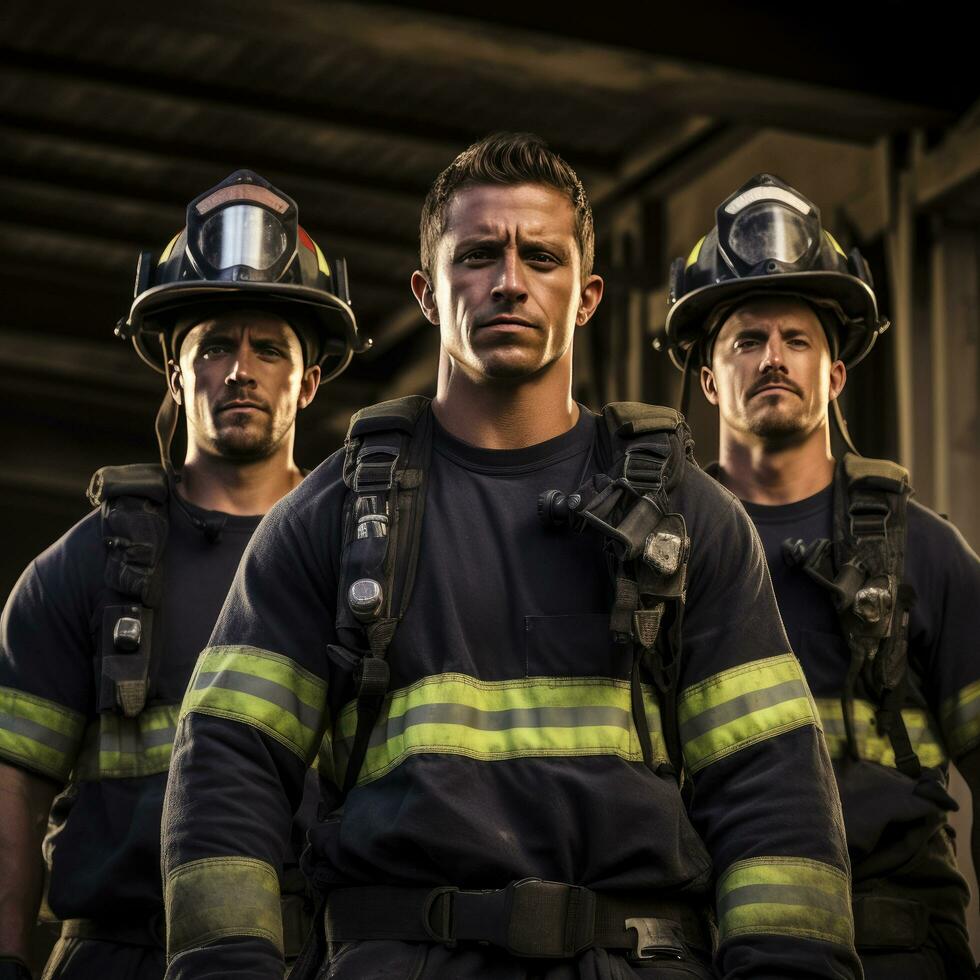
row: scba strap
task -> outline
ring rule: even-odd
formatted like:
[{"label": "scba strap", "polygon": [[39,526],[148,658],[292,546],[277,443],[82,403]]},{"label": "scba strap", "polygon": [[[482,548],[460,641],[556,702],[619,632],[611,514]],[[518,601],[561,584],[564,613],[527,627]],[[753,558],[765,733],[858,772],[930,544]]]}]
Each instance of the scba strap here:
[{"label": "scba strap", "polygon": [[102,467],[93,475],[87,494],[92,505],[101,507],[101,532],[106,547],[105,584],[123,601],[105,606],[103,615],[97,710],[135,717],[145,708],[154,646],[154,611],[159,608],[162,595],[163,556],[169,529],[167,506],[170,491],[165,470],[155,463]]},{"label": "scba strap", "polygon": [[[671,409],[637,403],[614,403],[603,410],[599,452],[604,472],[573,495],[551,490],[546,496],[557,510],[574,511],[573,521],[602,532],[614,557],[616,598],[611,615],[611,628],[619,641],[634,645],[632,712],[646,760],[652,765],[654,756],[643,706],[641,674],[649,673],[662,696],[668,754],[680,772],[680,743],[676,720],[676,688],[689,542],[682,516],[669,513],[669,494],[682,477],[684,461],[693,458],[693,442],[683,418]],[[344,797],[356,783],[390,680],[387,653],[397,625],[407,610],[416,573],[432,437],[430,400],[415,395],[366,408],[352,417],[345,448],[344,480],[349,489],[344,518],[344,537],[336,625],[345,647],[334,651],[336,662],[351,665],[357,700],[357,724],[342,791]]]},{"label": "scba strap", "polygon": [[854,723],[854,697],[860,681],[877,707],[877,729],[890,738],[899,770],[915,779],[922,772],[901,713],[909,685],[910,673],[907,647],[909,615],[915,600],[914,591],[903,583],[908,500],[912,493],[908,471],[893,461],[870,459],[847,452],[836,469],[834,488],[834,539],[811,542],[784,541],[784,553],[791,564],[798,564],[831,595],[851,656],[841,701],[849,751],[855,761],[860,758]]},{"label": "scba strap", "polygon": [[641,692],[642,676],[648,675],[658,690],[667,752],[673,772],[681,779],[683,768],[676,704],[680,669],[681,637],[690,541],[683,516],[670,510],[670,496],[682,478],[685,465],[693,462],[693,440],[682,415],[671,408],[621,401],[603,408],[599,450],[601,471],[575,492],[546,491],[539,501],[539,513],[545,524],[598,532],[603,537],[614,579],[614,599],[609,622],[615,641],[633,648],[631,683],[633,716],[647,765],[654,767],[654,757]]},{"label": "scba strap", "polygon": [[415,578],[425,498],[426,475],[431,454],[432,422],[428,398],[412,396],[365,408],[352,417],[345,445],[344,480],[349,490],[344,515],[344,539],[336,622],[338,634],[355,654],[345,659],[352,663],[357,703],[357,724],[342,790],[344,797],[355,784],[364,761],[370,736],[386,695],[390,677],[386,656],[396,628],[408,607]]}]

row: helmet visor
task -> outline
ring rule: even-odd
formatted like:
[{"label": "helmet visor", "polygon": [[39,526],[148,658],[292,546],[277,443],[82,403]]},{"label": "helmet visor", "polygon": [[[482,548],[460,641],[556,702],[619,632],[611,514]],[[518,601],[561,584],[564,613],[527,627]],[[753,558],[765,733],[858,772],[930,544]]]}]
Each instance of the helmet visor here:
[{"label": "helmet visor", "polygon": [[728,235],[730,249],[751,268],[768,259],[791,265],[800,261],[807,253],[813,242],[809,224],[803,216],[794,210],[783,205],[768,201],[741,211],[735,218]]},{"label": "helmet visor", "polygon": [[235,204],[219,210],[205,221],[198,232],[198,246],[201,256],[208,265],[219,272],[243,266],[259,272],[267,271],[282,257],[288,246],[287,232],[278,216],[262,207],[251,204]]}]

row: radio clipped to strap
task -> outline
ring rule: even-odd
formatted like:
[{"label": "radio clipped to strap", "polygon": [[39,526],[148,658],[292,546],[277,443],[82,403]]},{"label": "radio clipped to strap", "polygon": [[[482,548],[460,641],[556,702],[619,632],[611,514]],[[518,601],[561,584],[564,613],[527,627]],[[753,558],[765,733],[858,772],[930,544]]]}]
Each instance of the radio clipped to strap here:
[{"label": "radio clipped to strap", "polygon": [[344,480],[348,488],[344,522],[344,539],[336,622],[338,633],[352,653],[353,675],[357,705],[357,724],[342,790],[344,797],[354,786],[364,760],[370,735],[390,684],[387,653],[397,625],[408,606],[415,575],[425,497],[425,476],[431,451],[431,417],[428,399],[418,395],[370,406],[353,415],[345,444]]},{"label": "radio clipped to strap", "polygon": [[598,531],[604,540],[614,578],[614,598],[609,625],[617,643],[629,644],[633,651],[631,690],[634,721],[648,766],[655,762],[640,688],[644,671],[658,688],[666,746],[674,773],[681,774],[682,760],[676,710],[677,683],[679,676],[683,611],[690,543],[683,515],[671,512],[670,495],[682,478],[685,464],[693,460],[693,441],[682,415],[670,408],[622,401],[603,408],[599,456],[604,469],[572,493],[548,490],[538,500],[539,515],[546,526]]},{"label": "radio clipped to strap", "polygon": [[154,610],[159,607],[162,594],[162,561],[168,533],[167,504],[170,487],[163,467],[154,464],[102,467],[93,475],[87,494],[92,506],[101,506],[101,530],[106,549],[105,584],[123,601],[104,607],[103,617],[96,707],[100,713],[111,712],[135,718],[146,705],[154,646]]},{"label": "radio clipped to strap", "polygon": [[909,617],[915,598],[912,589],[903,584],[907,505],[911,492],[908,470],[893,461],[872,459],[846,453],[836,471],[834,497],[834,541],[820,539],[810,543],[789,539],[782,544],[787,563],[800,566],[810,577],[829,592],[851,655],[841,703],[850,757],[860,759],[854,723],[854,692],[860,678],[877,708],[878,732],[890,738],[899,770],[916,779],[922,770],[914,751],[901,712],[908,688],[909,672],[907,641]]}]

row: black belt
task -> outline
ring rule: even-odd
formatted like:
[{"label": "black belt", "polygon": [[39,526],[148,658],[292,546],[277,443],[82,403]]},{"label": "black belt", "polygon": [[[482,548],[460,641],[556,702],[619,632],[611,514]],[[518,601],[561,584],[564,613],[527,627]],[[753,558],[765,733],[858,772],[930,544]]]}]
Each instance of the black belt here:
[{"label": "black belt", "polygon": [[645,893],[597,893],[585,887],[527,878],[497,890],[469,891],[446,885],[430,889],[373,886],[333,889],[327,897],[325,916],[326,939],[331,943],[380,939],[431,942],[452,946],[459,942],[489,943],[509,951],[514,956],[534,958],[570,958],[590,947],[629,951],[636,959],[682,958],[690,954],[711,954],[713,933],[704,910],[675,896],[667,898]]}]

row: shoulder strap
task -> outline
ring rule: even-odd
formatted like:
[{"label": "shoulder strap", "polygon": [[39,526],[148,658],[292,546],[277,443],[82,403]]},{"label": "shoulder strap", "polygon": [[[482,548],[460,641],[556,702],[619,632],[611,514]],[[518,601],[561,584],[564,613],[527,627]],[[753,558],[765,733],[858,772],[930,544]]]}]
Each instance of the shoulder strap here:
[{"label": "shoulder strap", "polygon": [[852,753],[855,749],[850,703],[856,678],[861,675],[877,706],[878,731],[890,737],[898,769],[915,778],[921,770],[901,713],[909,682],[907,639],[909,614],[915,598],[911,589],[903,583],[907,522],[907,503],[912,491],[907,470],[896,462],[862,457],[847,452],[838,467],[835,497],[834,548],[837,565],[860,569],[862,580],[854,592],[853,601],[841,610],[842,626],[851,651],[851,665],[844,697],[845,716]]},{"label": "shoulder strap", "polygon": [[127,466],[103,467],[93,475],[87,494],[92,505],[101,507],[101,530],[106,549],[105,583],[123,602],[107,606],[103,613],[98,709],[102,712],[119,712],[132,718],[142,711],[147,699],[151,662],[154,649],[154,610],[158,608],[162,597],[163,556],[169,529],[167,506],[169,484],[163,467],[156,464],[135,464]]},{"label": "shoulder strap", "polygon": [[336,619],[338,635],[359,653],[341,653],[341,659],[353,663],[357,705],[357,725],[343,787],[344,797],[355,784],[365,756],[370,735],[387,692],[390,675],[386,657],[397,626],[408,608],[416,574],[432,435],[429,398],[411,396],[362,409],[352,417],[345,446],[344,480],[349,490],[344,510],[344,539]]},{"label": "shoulder strap", "polygon": [[[658,691],[666,746],[672,769],[682,779],[682,755],[676,713],[677,682],[679,677],[682,620],[690,542],[683,516],[671,512],[670,496],[682,479],[685,465],[693,459],[693,441],[682,416],[671,408],[622,401],[604,407],[599,432],[599,463],[606,470],[563,499],[572,528],[597,531],[605,540],[614,582],[614,597],[609,626],[616,642],[630,646],[633,654],[631,689],[634,721],[647,764],[654,768],[654,757],[641,691],[642,671],[652,678]],[[555,500],[556,490],[543,494],[541,508],[545,519]]]}]

